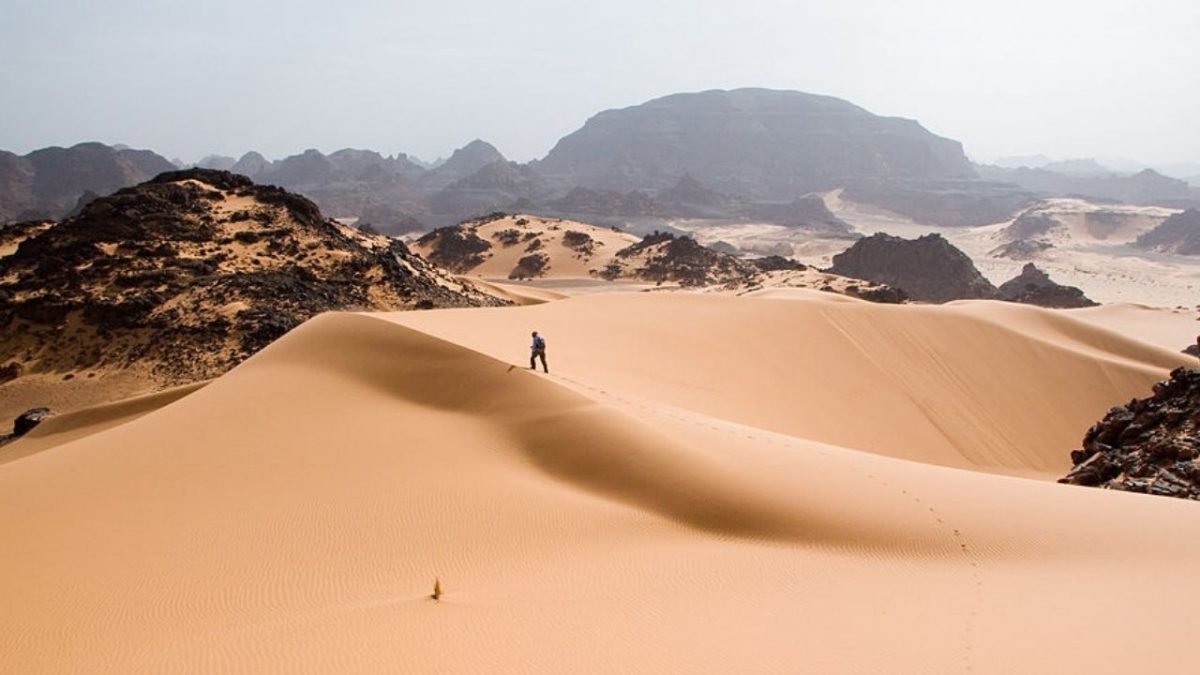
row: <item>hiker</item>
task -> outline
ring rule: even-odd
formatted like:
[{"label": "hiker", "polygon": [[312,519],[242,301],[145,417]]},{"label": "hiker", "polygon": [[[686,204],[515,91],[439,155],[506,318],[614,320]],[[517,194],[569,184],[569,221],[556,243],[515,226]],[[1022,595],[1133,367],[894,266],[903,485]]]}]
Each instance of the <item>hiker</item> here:
[{"label": "hiker", "polygon": [[548,373],[545,350],[546,346],[545,340],[539,335],[537,331],[532,331],[532,340],[530,362],[530,369],[536,370],[535,359],[540,358],[544,371]]}]

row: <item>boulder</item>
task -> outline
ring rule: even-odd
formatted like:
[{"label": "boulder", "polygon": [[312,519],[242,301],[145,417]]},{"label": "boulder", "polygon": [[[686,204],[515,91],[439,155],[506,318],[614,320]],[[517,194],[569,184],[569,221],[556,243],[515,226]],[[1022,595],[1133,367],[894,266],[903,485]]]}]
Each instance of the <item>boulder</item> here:
[{"label": "boulder", "polygon": [[17,417],[14,421],[12,437],[18,437],[23,436],[52,414],[51,410],[46,407],[38,407],[26,411]]}]

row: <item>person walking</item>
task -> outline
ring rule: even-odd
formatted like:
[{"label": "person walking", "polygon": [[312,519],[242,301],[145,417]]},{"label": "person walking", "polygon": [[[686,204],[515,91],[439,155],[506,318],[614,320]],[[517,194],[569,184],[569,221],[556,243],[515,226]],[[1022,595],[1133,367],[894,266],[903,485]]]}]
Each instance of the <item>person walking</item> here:
[{"label": "person walking", "polygon": [[540,358],[544,371],[548,374],[548,369],[546,359],[546,344],[544,339],[539,335],[537,331],[532,331],[532,340],[530,362],[530,369],[536,370],[535,359]]}]

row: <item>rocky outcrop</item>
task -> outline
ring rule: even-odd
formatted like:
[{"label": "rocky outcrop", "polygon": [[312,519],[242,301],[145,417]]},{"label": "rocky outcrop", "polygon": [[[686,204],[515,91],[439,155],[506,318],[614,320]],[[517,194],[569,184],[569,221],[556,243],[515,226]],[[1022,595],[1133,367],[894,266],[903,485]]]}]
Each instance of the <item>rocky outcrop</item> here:
[{"label": "rocky outcrop", "polygon": [[1026,240],[1022,239],[1010,242],[995,248],[988,252],[989,256],[997,258],[1006,258],[1018,261],[1037,259],[1044,251],[1054,248],[1052,244],[1038,240]]},{"label": "rocky outcrop", "polygon": [[14,419],[12,437],[18,437],[23,436],[37,426],[45,419],[52,415],[51,409],[44,407],[38,407],[26,411]]},{"label": "rocky outcrop", "polygon": [[144,366],[162,384],[176,384],[217,376],[314,314],[332,310],[386,310],[424,307],[499,304],[498,300],[460,285],[396,241],[360,232],[326,219],[313,202],[277,187],[256,185],[245,177],[221,171],[197,169],[169,173],[88,204],[81,214],[27,236],[11,254],[0,259],[0,366],[17,363],[23,375]]},{"label": "rocky outcrop", "polygon": [[1139,237],[1135,243],[1136,247],[1160,252],[1184,255],[1200,255],[1200,210],[1193,208],[1169,217],[1155,228]]},{"label": "rocky outcrop", "polygon": [[[485,218],[436,229],[424,235],[416,241],[419,245],[428,249],[427,257],[431,262],[456,273],[466,273],[483,262],[485,253],[491,248],[491,244],[477,235],[472,226],[490,222]],[[495,213],[496,217],[503,217],[507,214]]]},{"label": "rocky outcrop", "polygon": [[913,120],[877,116],[844,100],[792,91],[742,89],[676,94],[628,108],[602,112],[589,119],[581,129],[561,139],[537,167],[540,172],[569,184],[608,190],[667,190],[686,174],[721,193],[754,199],[789,200],[799,195],[839,187],[850,178],[971,178],[975,175],[959,143],[933,135]]},{"label": "rocky outcrop", "polygon": [[1052,281],[1047,274],[1032,263],[1027,263],[1018,276],[1004,283],[997,289],[996,298],[1001,300],[1035,305],[1052,308],[1074,308],[1095,306],[1098,304],[1086,297],[1083,291],[1076,287],[1060,285]]},{"label": "rocky outcrop", "polygon": [[969,257],[938,234],[930,234],[915,240],[908,240],[880,233],[858,241],[846,251],[833,257],[831,273],[875,282],[901,289],[914,299],[927,302],[940,303],[958,299],[993,298],[997,289],[977,270]]},{"label": "rocky outcrop", "polygon": [[727,254],[720,253],[704,247],[691,238],[667,233],[652,233],[637,243],[616,252],[617,259],[637,260],[637,264],[633,265],[632,277],[657,283],[671,282],[686,287],[717,285],[737,286],[751,284],[756,279],[758,270],[754,265]]},{"label": "rocky outcrop", "polygon": [[1180,368],[1171,372],[1170,379],[1156,384],[1150,398],[1132,400],[1127,405],[1113,408],[1084,435],[1082,448],[1071,453],[1074,468],[1058,482],[1064,483],[1200,500],[1200,371]]}]

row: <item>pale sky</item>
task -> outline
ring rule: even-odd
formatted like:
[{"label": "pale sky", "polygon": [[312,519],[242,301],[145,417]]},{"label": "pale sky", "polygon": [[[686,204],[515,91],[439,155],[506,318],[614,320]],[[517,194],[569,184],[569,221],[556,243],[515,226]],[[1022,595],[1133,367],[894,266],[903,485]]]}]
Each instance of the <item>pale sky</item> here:
[{"label": "pale sky", "polygon": [[350,146],[435,159],[478,137],[490,142],[511,159],[523,161],[544,156],[557,140],[600,110],[630,106],[670,93],[755,86],[839,96],[880,115],[914,118],[935,133],[958,140],[975,159],[1040,153],[1058,158],[1125,157],[1151,163],[1200,162],[1200,0],[1008,0],[989,2],[958,0],[784,2],[779,0],[609,0],[581,3],[568,0],[243,2],[227,0],[0,0],[0,148],[17,152],[90,140],[127,144],[191,162],[211,153],[236,156],[253,149],[273,159],[314,147],[326,152]]}]

